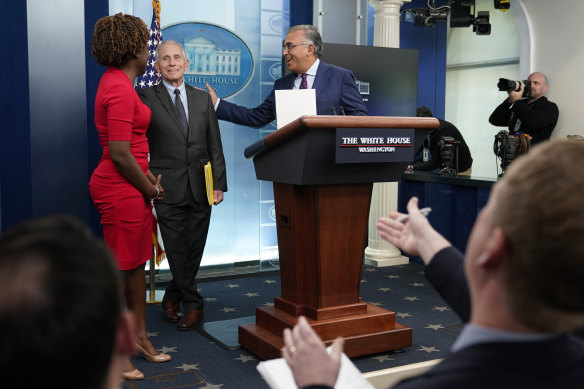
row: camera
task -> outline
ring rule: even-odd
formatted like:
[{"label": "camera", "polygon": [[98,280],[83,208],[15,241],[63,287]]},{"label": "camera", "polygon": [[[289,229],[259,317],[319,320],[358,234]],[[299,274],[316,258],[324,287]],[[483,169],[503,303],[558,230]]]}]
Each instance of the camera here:
[{"label": "camera", "polygon": [[503,130],[496,134],[493,149],[494,153],[501,162],[501,166],[502,172],[497,176],[501,177],[515,158],[520,155],[528,152],[531,147],[531,140],[529,135],[521,133],[514,135],[509,134],[507,130]]},{"label": "camera", "polygon": [[530,81],[526,80],[520,81],[511,80],[503,78],[499,78],[499,81],[497,85],[500,91],[519,91],[521,88],[521,83],[524,87],[523,95],[522,93],[522,98],[528,98],[530,94],[531,89],[531,85]]},{"label": "camera", "polygon": [[452,137],[448,136],[442,136],[438,143],[440,150],[441,161],[441,165],[440,173],[454,174],[458,174],[458,146],[461,142]]},{"label": "camera", "polygon": [[417,26],[433,27],[437,21],[442,20],[446,20],[448,16],[448,13],[446,9],[426,8],[410,8],[405,10],[401,13],[404,21],[411,23]]}]

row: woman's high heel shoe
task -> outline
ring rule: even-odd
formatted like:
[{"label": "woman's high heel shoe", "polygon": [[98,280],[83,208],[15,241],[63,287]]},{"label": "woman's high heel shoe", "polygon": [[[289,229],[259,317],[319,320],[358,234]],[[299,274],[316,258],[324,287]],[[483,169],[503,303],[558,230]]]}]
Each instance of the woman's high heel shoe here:
[{"label": "woman's high heel shoe", "polygon": [[134,370],[127,372],[123,372],[122,374],[122,378],[126,380],[140,380],[144,379],[144,374],[136,368]]},{"label": "woman's high heel shoe", "polygon": [[156,355],[152,355],[147,352],[142,346],[136,343],[136,347],[144,359],[145,359],[149,362],[156,363],[166,362],[170,360],[171,360],[171,356],[167,354],[159,353]]}]

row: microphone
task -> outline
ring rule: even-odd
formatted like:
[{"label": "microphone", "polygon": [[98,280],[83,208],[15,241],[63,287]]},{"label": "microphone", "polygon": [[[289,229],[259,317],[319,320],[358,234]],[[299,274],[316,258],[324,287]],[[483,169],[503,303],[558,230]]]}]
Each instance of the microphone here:
[{"label": "microphone", "polygon": [[346,115],[344,110],[343,106],[339,106],[339,109],[341,113],[341,115],[345,116]]},{"label": "microphone", "polygon": [[334,107],[335,106],[330,106],[330,109],[333,115],[337,115],[336,111]]}]

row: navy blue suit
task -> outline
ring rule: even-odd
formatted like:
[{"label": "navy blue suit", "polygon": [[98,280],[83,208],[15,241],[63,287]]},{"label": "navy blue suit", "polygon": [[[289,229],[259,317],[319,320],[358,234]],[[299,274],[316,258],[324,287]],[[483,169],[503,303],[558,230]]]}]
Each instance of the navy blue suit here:
[{"label": "navy blue suit", "polygon": [[392,388],[397,389],[464,389],[468,388],[479,389],[505,388],[556,389],[570,389],[580,387],[584,381],[584,342],[578,337],[571,335],[562,335],[548,340],[533,342],[482,343],[464,348],[447,356],[444,360],[420,376],[403,381]]},{"label": "navy blue suit", "polygon": [[466,323],[470,320],[471,306],[469,287],[464,274],[464,255],[458,250],[452,246],[439,250],[425,268],[425,274],[426,278],[447,304],[449,304],[462,321]]},{"label": "navy blue suit", "polygon": [[[316,93],[317,115],[332,115],[331,106],[336,110],[337,114],[341,114],[340,107],[344,109],[345,115],[369,115],[356,85],[354,75],[347,69],[325,63],[320,61],[312,88]],[[293,89],[294,82],[298,75],[293,72],[275,81],[274,88],[264,102],[256,108],[245,108],[221,99],[216,111],[218,119],[229,121],[238,124],[254,127],[262,127],[276,119],[275,90]]]},{"label": "navy blue suit", "polygon": [[[551,339],[535,342],[499,342],[478,344],[464,348],[451,354],[433,368],[420,376],[403,381],[395,386],[396,389],[418,389],[431,388],[435,389],[468,388],[543,388],[574,388],[584,381],[584,343],[577,331],[575,334],[562,335]],[[464,258],[462,253],[451,246],[437,253],[426,268],[426,277],[441,296],[453,309],[465,323],[470,319],[470,300],[468,286],[464,273]]]},{"label": "navy blue suit", "polygon": [[[583,330],[571,334],[567,334],[536,342],[499,342],[475,344],[450,354],[442,361],[422,375],[403,380],[391,389],[489,389],[493,388],[568,389],[580,387],[584,381],[584,342],[582,338]],[[468,285],[464,276],[464,256],[453,247],[448,247],[437,253],[426,268],[426,277],[441,296],[453,309],[465,323],[470,318],[470,302]],[[331,389],[326,386],[313,385],[302,389]]]}]

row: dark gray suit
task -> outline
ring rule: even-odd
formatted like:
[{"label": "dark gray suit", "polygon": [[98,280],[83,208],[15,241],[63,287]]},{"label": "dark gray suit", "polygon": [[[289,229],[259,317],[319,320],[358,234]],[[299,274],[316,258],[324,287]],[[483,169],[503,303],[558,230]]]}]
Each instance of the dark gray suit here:
[{"label": "dark gray suit", "polygon": [[138,94],[142,100],[153,112],[147,135],[150,149],[150,169],[155,176],[162,174],[162,185],[165,191],[164,200],[154,202],[162,237],[173,279],[166,289],[164,299],[183,304],[184,310],[203,309],[203,298],[198,292],[195,278],[200,265],[206,241],[212,208],[207,201],[203,166],[211,161],[213,172],[213,184],[215,190],[227,191],[226,170],[218,122],[209,94],[185,84],[188,104],[189,127],[186,135],[176,113],[172,99],[164,85],[161,83],[153,87],[139,90]]}]

